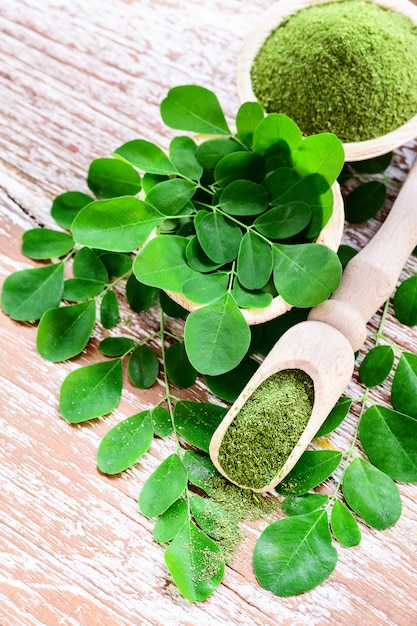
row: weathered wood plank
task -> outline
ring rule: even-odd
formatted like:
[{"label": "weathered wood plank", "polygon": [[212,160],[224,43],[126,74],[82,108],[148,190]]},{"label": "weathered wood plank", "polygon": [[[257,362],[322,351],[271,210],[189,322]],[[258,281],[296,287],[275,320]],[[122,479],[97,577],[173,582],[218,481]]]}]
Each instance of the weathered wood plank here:
[{"label": "weathered wood plank", "polygon": [[[139,514],[136,502],[141,485],[158,462],[173,449],[173,442],[156,440],[143,461],[121,476],[109,479],[97,472],[94,456],[101,438],[118,420],[154,404],[163,393],[160,386],[141,392],[128,385],[119,408],[110,417],[81,426],[70,426],[57,414],[60,383],[72,368],[97,359],[96,339],[85,353],[71,363],[47,364],[35,349],[36,326],[16,323],[0,312],[0,623],[12,626],[177,625],[268,625],[381,624],[404,626],[416,624],[417,601],[415,561],[417,550],[417,509],[415,486],[400,485],[404,511],[396,526],[382,533],[363,527],[363,541],[356,549],[339,549],[339,563],[332,577],[315,590],[296,598],[276,598],[256,585],[250,561],[254,542],[265,522],[245,525],[246,540],[220,588],[205,604],[193,605],[181,598],[170,580],[163,562],[163,549],[152,541],[152,522]],[[22,232],[39,224],[53,226],[49,211],[54,196],[69,189],[87,190],[85,179],[90,160],[105,156],[126,140],[141,136],[166,147],[174,133],[162,125],[157,106],[173,85],[195,82],[216,90],[230,120],[238,105],[235,77],[236,56],[244,36],[269,0],[205,0],[88,0],[9,0],[0,7],[0,284],[11,271],[34,265],[19,252]],[[406,350],[417,352],[416,330],[401,327],[390,313],[385,329]],[[382,215],[363,227],[346,227],[345,240],[359,249],[377,229]],[[131,318],[124,331],[141,337],[159,323],[153,312]],[[402,181],[417,148],[414,143],[399,151],[391,175]],[[353,414],[328,443],[346,448],[356,421]],[[181,394],[188,399],[212,398],[201,383]],[[383,386],[374,392],[381,402],[389,401],[389,387]],[[355,379],[347,390],[353,397],[362,393]],[[182,323],[173,321],[173,328],[180,333]],[[376,315],[370,324],[371,331],[379,323]]]}]

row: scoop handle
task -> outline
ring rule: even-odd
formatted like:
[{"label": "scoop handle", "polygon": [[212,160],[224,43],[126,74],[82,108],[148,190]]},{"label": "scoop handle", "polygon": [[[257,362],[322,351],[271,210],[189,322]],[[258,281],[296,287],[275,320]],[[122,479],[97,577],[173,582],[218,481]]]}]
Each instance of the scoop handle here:
[{"label": "scoop handle", "polygon": [[400,274],[408,258],[417,244],[417,159],[416,159],[386,219],[378,231],[362,250],[350,260],[344,271],[340,286],[332,295],[330,299],[310,310],[309,319],[325,322],[336,328],[346,336],[355,352],[362,346],[366,338],[366,325],[369,320],[390,296],[394,290]]}]

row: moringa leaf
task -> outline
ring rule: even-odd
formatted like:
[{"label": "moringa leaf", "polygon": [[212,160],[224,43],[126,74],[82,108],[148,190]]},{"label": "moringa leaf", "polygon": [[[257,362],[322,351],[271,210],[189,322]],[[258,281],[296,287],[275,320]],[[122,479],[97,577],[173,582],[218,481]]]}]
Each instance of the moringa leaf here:
[{"label": "moringa leaf", "polygon": [[178,173],[175,167],[160,147],[144,139],[134,139],[124,144],[115,150],[115,154],[148,174],[163,175],[170,175]]},{"label": "moringa leaf", "polygon": [[216,396],[228,402],[234,402],[238,396],[257,369],[259,365],[255,360],[246,355],[239,364],[232,370],[221,375],[215,376],[206,375],[204,378],[207,386]]},{"label": "moringa leaf", "polygon": [[120,196],[130,195],[135,196],[141,189],[141,180],[137,171],[128,163],[119,159],[106,158],[94,159],[90,164],[87,177],[87,183],[90,190],[99,198],[112,198]]},{"label": "moringa leaf", "polygon": [[64,287],[64,263],[60,262],[42,267],[21,270],[13,273],[6,278],[3,284],[1,296],[1,305],[5,313],[17,321],[36,321],[48,310],[58,306],[63,295]]},{"label": "moringa leaf", "polygon": [[264,119],[264,111],[262,106],[257,102],[244,102],[239,108],[236,115],[236,120],[235,120],[238,138],[249,147],[252,147],[253,137],[255,131],[258,126]]},{"label": "moringa leaf", "polygon": [[51,214],[56,223],[60,226],[68,230],[70,230],[74,219],[81,209],[94,200],[94,198],[84,193],[77,191],[69,191],[57,196],[52,203]]},{"label": "moringa leaf", "polygon": [[282,519],[271,524],[262,532],[255,546],[253,561],[255,574],[260,585],[275,595],[285,597],[299,594],[314,588],[326,579],[335,569],[337,561],[337,552],[332,543],[329,530],[327,513],[324,509],[301,515]]},{"label": "moringa leaf", "polygon": [[110,357],[116,357],[123,356],[129,352],[133,347],[135,343],[134,340],[128,337],[107,337],[100,341],[99,348],[100,352],[104,355]]},{"label": "moringa leaf", "polygon": [[106,287],[106,283],[96,280],[85,278],[72,278],[64,280],[64,287],[63,300],[71,302],[80,302],[91,299],[100,294],[101,294]]},{"label": "moringa leaf", "polygon": [[271,275],[273,267],[273,256],[271,247],[269,243],[252,231],[248,231],[241,240],[238,254],[237,265],[237,275],[239,282],[245,289],[252,290],[260,289],[266,285]]},{"label": "moringa leaf", "polygon": [[279,113],[269,113],[258,125],[254,133],[253,140],[253,148],[255,152],[261,156],[265,156],[274,151],[276,145],[283,141],[286,143],[290,151],[295,151],[302,140],[302,134],[296,123],[287,116]]},{"label": "moringa leaf", "polygon": [[385,202],[387,194],[387,189],[385,184],[379,181],[370,181],[361,184],[350,192],[345,199],[345,212],[347,222],[355,224],[365,222],[376,214],[381,208]]},{"label": "moringa leaf", "polygon": [[196,370],[201,373],[215,376],[226,372],[236,367],[245,355],[249,347],[251,337],[249,328],[233,297],[228,293],[217,300],[190,313],[187,318],[184,330],[184,337],[187,353],[191,363]]},{"label": "moringa leaf", "polygon": [[70,252],[74,246],[74,242],[71,236],[66,233],[45,228],[34,228],[23,233],[22,242],[22,253],[29,258],[37,260],[47,260],[63,256]]},{"label": "moringa leaf", "polygon": [[96,307],[94,299],[80,303],[50,309],[44,313],[40,321],[37,332],[36,344],[39,354],[48,361],[56,362],[70,359],[83,351],[89,340],[96,320]]},{"label": "moringa leaf", "polygon": [[192,602],[203,601],[209,597],[219,586],[224,576],[224,558],[218,546],[204,533],[189,521],[169,545],[165,552],[165,562],[174,581],[179,590],[186,599]]},{"label": "moringa leaf", "polygon": [[359,545],[361,538],[361,533],[357,521],[351,512],[340,500],[336,500],[333,506],[331,514],[331,526],[332,532],[336,539],[344,546],[351,547]]},{"label": "moringa leaf", "polygon": [[353,402],[351,398],[342,396],[339,399],[315,435],[314,438],[322,437],[328,434],[337,428],[349,413],[351,407]]},{"label": "moringa leaf", "polygon": [[144,284],[137,280],[137,279],[133,273],[128,279],[126,285],[126,297],[130,307],[133,311],[138,312],[150,309],[155,304],[158,299],[159,291],[158,289]]},{"label": "moringa leaf", "polygon": [[287,202],[287,203],[275,206],[258,217],[254,222],[254,226],[259,233],[270,239],[284,239],[289,238],[301,232],[307,226],[311,219],[311,211],[309,207],[306,203],[298,201]]},{"label": "moringa leaf", "polygon": [[229,137],[230,138],[215,138],[206,140],[199,144],[197,148],[197,159],[201,166],[207,170],[214,170],[217,164],[223,157],[236,152],[244,152],[244,147],[233,138]]},{"label": "moringa leaf", "polygon": [[343,494],[348,505],[355,512],[370,526],[377,529],[383,530],[394,524],[399,518],[401,514],[401,501],[399,491],[393,480],[386,474],[363,459],[356,458],[349,465],[344,474],[342,486]]},{"label": "moringa leaf", "polygon": [[391,403],[393,408],[401,413],[417,418],[417,355],[407,352],[402,352],[401,356],[397,365],[391,388]]},{"label": "moringa leaf", "polygon": [[264,212],[268,206],[268,194],[264,186],[249,180],[235,180],[225,187],[221,192],[219,199],[219,206],[225,213],[236,216],[248,216],[257,215]]},{"label": "moringa leaf", "polygon": [[151,411],[151,416],[153,424],[154,431],[157,436],[162,438],[166,437],[172,433],[173,427],[170,413],[167,410],[167,409],[161,406],[155,406]]},{"label": "moringa leaf", "polygon": [[205,273],[185,281],[182,286],[182,292],[186,298],[197,304],[207,304],[216,300],[224,295],[227,291],[230,276],[228,272],[217,272],[209,274]]},{"label": "moringa leaf", "polygon": [[175,292],[181,292],[183,283],[188,279],[195,277],[198,274],[188,266],[185,253],[188,242],[186,238],[174,235],[172,236],[166,236],[160,235],[149,241],[145,247],[139,252],[134,261],[133,268],[136,278],[141,282],[150,286]]},{"label": "moringa leaf", "polygon": [[114,359],[114,360],[96,363],[79,368],[67,375],[62,384],[60,394],[60,411],[63,418],[70,423],[80,423],[112,412],[119,404],[122,392],[122,359]]},{"label": "moringa leaf", "polygon": [[223,157],[216,165],[214,172],[214,177],[216,182],[221,188],[225,188],[233,182],[243,179],[258,183],[264,178],[266,171],[264,161],[256,154],[252,152],[248,152],[238,151]]},{"label": "moringa leaf", "polygon": [[395,480],[405,482],[417,482],[417,419],[382,406],[372,405],[365,412],[360,421],[359,433],[362,446],[372,464]]},{"label": "moringa leaf", "polygon": [[340,140],[333,133],[321,133],[316,135],[312,135],[305,138],[303,140],[292,153],[294,165],[294,169],[302,176],[309,174],[317,173],[324,177],[328,184],[331,185],[335,182],[342,169],[344,162],[344,149]]},{"label": "moringa leaf", "polygon": [[138,198],[130,196],[123,196],[117,198],[96,201],[88,205],[78,213],[73,223],[72,228],[74,238],[77,243],[87,246],[115,252],[130,252],[135,250],[145,243],[152,231],[166,218],[151,206]]},{"label": "moringa leaf", "polygon": [[219,213],[209,213],[202,218],[196,227],[197,237],[201,247],[205,253],[214,263],[225,264],[234,260],[237,256],[242,236],[242,232],[239,226],[228,218]]},{"label": "moringa leaf", "polygon": [[301,515],[307,514],[320,508],[328,501],[328,495],[317,493],[312,493],[310,494],[306,494],[302,496],[290,496],[286,497],[281,506],[282,511],[288,516]]},{"label": "moringa leaf", "polygon": [[393,301],[394,313],[399,322],[411,327],[417,325],[417,276],[411,276],[402,282],[396,290]]},{"label": "moringa leaf", "polygon": [[341,265],[336,253],[328,247],[319,244],[311,243],[309,244],[296,244],[292,245],[278,244],[273,244],[274,256],[274,284],[278,292],[289,304],[301,308],[306,308],[317,305],[327,299],[338,286],[341,278]]},{"label": "moringa leaf", "polygon": [[192,445],[205,452],[209,452],[209,446],[211,438],[214,432],[227,412],[227,409],[210,403],[178,400],[175,406],[174,417],[177,433],[183,437]]},{"label": "moringa leaf", "polygon": [[73,261],[73,273],[76,278],[81,278],[99,281],[103,283],[107,283],[109,278],[108,272],[102,260],[94,250],[84,246],[75,253]]},{"label": "moringa leaf", "polygon": [[179,498],[162,514],[156,522],[153,529],[153,539],[159,543],[164,543],[172,540],[181,530],[188,520],[189,515],[187,501],[183,498]]},{"label": "moringa leaf", "polygon": [[167,96],[161,103],[160,109],[162,118],[165,124],[174,129],[190,131],[198,133],[215,134],[231,134],[226,121],[220,104],[216,95],[208,89],[197,85],[185,85],[175,87],[169,90]]},{"label": "moringa leaf", "polygon": [[342,459],[342,452],[331,450],[307,450],[302,455],[296,464],[293,468],[276,488],[279,493],[285,495],[301,496],[320,484],[330,476],[336,469],[339,465]]},{"label": "moringa leaf", "polygon": [[182,461],[178,455],[174,453],[167,457],[148,478],[142,488],[139,498],[139,508],[142,514],[148,517],[156,517],[163,513],[180,497],[187,485],[187,473]]},{"label": "moringa leaf", "polygon": [[196,189],[195,184],[191,181],[180,178],[172,178],[154,185],[151,190],[147,193],[146,202],[154,207],[158,211],[165,216],[173,216],[178,214],[187,204],[194,194]]},{"label": "moringa leaf", "polygon": [[199,181],[203,173],[203,167],[199,162],[197,158],[197,145],[193,139],[187,136],[177,136],[172,139],[169,150],[170,152],[170,159],[180,174],[192,180]]},{"label": "moringa leaf", "polygon": [[100,320],[103,327],[108,329],[112,328],[118,324],[119,320],[119,305],[117,297],[113,290],[108,290],[104,295],[101,301],[100,306]]},{"label": "moringa leaf", "polygon": [[358,374],[360,380],[368,387],[380,385],[388,376],[394,364],[394,352],[391,346],[387,345],[379,345],[372,348],[365,356],[359,367]]},{"label": "moringa leaf", "polygon": [[142,344],[137,347],[132,353],[128,362],[128,373],[131,381],[137,388],[144,389],[151,387],[156,382],[159,371],[159,361],[157,356],[153,350],[149,346]]},{"label": "moringa leaf", "polygon": [[196,381],[197,377],[197,373],[190,363],[183,342],[177,342],[168,347],[168,348],[165,352],[164,364],[165,370],[171,383],[178,388],[190,388]]},{"label": "moringa leaf", "polygon": [[101,441],[97,451],[97,466],[104,474],[113,475],[122,472],[133,465],[142,456],[148,451],[153,439],[153,426],[149,411],[143,411],[121,421],[108,431]]}]

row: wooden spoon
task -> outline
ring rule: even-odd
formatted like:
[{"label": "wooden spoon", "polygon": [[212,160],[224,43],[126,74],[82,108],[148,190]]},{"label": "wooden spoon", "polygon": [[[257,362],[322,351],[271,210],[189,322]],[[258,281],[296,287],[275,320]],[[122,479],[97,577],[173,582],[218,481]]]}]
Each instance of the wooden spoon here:
[{"label": "wooden spoon", "polygon": [[[232,482],[238,483],[229,477],[219,461],[219,449],[227,429],[241,408],[259,385],[276,372],[288,369],[298,369],[304,371],[312,379],[314,386],[314,402],[310,419],[302,435],[285,463],[269,483],[252,491],[264,492],[272,489],[288,474],[310,442],[346,387],[352,375],[354,366],[354,352],[360,348],[366,339],[366,323],[393,292],[400,273],[417,242],[417,164],[416,160],[387,218],[375,236],[348,264],[344,272],[340,286],[330,299],[312,309],[307,320],[292,327],[280,338],[238,397],[213,435],[210,446],[210,456],[217,469]],[[253,488],[249,485],[238,485],[243,488]],[[269,428],[267,423],[261,428]]]}]

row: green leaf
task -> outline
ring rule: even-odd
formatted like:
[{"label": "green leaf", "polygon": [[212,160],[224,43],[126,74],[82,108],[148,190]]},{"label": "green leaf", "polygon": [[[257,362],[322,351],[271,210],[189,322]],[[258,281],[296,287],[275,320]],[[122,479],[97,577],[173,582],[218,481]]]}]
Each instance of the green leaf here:
[{"label": "green leaf", "polygon": [[417,355],[406,352],[402,352],[394,376],[391,389],[391,403],[393,408],[400,412],[417,418]]},{"label": "green leaf", "polygon": [[156,517],[163,513],[180,497],[187,485],[187,472],[179,456],[174,453],[167,457],[148,478],[142,488],[139,499],[139,508],[142,514],[148,517]]},{"label": "green leaf", "polygon": [[270,173],[263,182],[262,184],[267,191],[271,203],[278,202],[280,205],[283,201],[290,200],[301,200],[300,196],[294,193],[298,186],[301,180],[305,180],[293,168],[287,167],[281,167]]},{"label": "green leaf", "polygon": [[101,293],[106,287],[106,283],[91,279],[85,278],[72,278],[65,280],[64,287],[63,300],[71,302],[81,302],[93,298]]},{"label": "green leaf", "polygon": [[336,470],[340,463],[342,458],[342,452],[331,450],[307,450],[302,455],[294,467],[277,487],[278,494],[299,496],[306,493],[323,482]]},{"label": "green leaf", "polygon": [[137,347],[130,356],[128,363],[128,372],[131,382],[137,387],[143,389],[149,388],[156,382],[159,371],[159,361],[157,356],[151,348],[144,344]]},{"label": "green leaf", "polygon": [[190,267],[197,272],[202,273],[209,273],[218,268],[221,267],[222,263],[217,263],[211,260],[205,253],[200,244],[196,235],[195,235],[190,238],[186,248],[186,255],[187,261]]},{"label": "green leaf", "polygon": [[248,309],[257,308],[265,308],[271,304],[273,297],[271,293],[267,290],[250,290],[246,289],[235,279],[233,286],[233,295],[239,307]]},{"label": "green leaf", "polygon": [[309,136],[304,139],[293,152],[293,157],[294,169],[302,176],[313,173],[317,173],[324,177],[328,184],[333,185],[342,169],[344,162],[344,151],[342,143],[336,136],[331,133],[320,133],[320,134]]},{"label": "green leaf", "polygon": [[402,282],[396,290],[393,301],[394,312],[399,322],[411,327],[417,325],[417,276],[411,276]]},{"label": "green leaf", "polygon": [[417,482],[417,419],[382,406],[372,405],[361,418],[359,433],[362,446],[372,464],[395,480],[405,482]]},{"label": "green leaf", "polygon": [[160,147],[153,143],[143,139],[134,139],[124,144],[115,150],[115,154],[141,170],[149,174],[166,175],[176,174],[177,170]]},{"label": "green leaf", "polygon": [[166,216],[173,216],[178,214],[194,195],[196,188],[194,182],[179,178],[174,178],[155,184],[146,196],[146,201],[162,214]]},{"label": "green leaf", "polygon": [[339,285],[341,277],[341,265],[336,253],[329,248],[319,244],[313,243],[309,244],[296,244],[292,245],[274,244],[274,283],[278,292],[288,303],[300,308],[308,308],[326,300]]},{"label": "green leaf", "polygon": [[113,475],[122,472],[133,465],[140,457],[148,451],[153,439],[153,426],[149,411],[143,411],[121,421],[108,431],[101,441],[97,451],[97,466],[104,474]]},{"label": "green leaf", "polygon": [[197,159],[197,145],[189,136],[178,136],[173,138],[170,144],[170,155],[171,161],[179,172],[185,177],[195,181],[199,181],[203,173],[203,168]]},{"label": "green leaf", "polygon": [[205,497],[194,495],[190,499],[190,503],[191,511],[196,522],[201,529],[209,536],[216,540],[229,539],[232,532],[237,543],[240,537],[238,530],[238,526],[234,518],[225,508],[213,501]]},{"label": "green leaf", "polygon": [[100,255],[100,259],[104,265],[109,275],[113,277],[120,277],[124,276],[130,272],[132,268],[133,259],[131,255],[123,253],[115,252],[104,252]]},{"label": "green leaf", "polygon": [[349,413],[351,407],[353,402],[351,398],[341,396],[325,420],[322,425],[316,433],[314,438],[322,437],[328,434],[337,428]]},{"label": "green leaf", "polygon": [[162,438],[166,437],[172,433],[173,427],[171,417],[169,412],[164,407],[158,406],[153,408],[151,412],[151,416],[153,424],[154,431],[156,435]]},{"label": "green leaf", "polygon": [[38,327],[36,342],[37,350],[42,357],[49,361],[55,362],[70,359],[83,351],[88,342],[94,327],[96,316],[96,307],[94,299],[82,303],[50,309],[43,314]]},{"label": "green leaf", "polygon": [[224,374],[216,376],[205,376],[205,382],[210,391],[223,400],[233,403],[257,369],[259,365],[256,361],[246,356],[238,365],[237,367]]},{"label": "green leaf", "polygon": [[262,106],[257,102],[245,102],[240,106],[236,115],[236,125],[238,138],[249,147],[252,147],[253,135],[260,122],[262,122],[264,118],[264,112]]},{"label": "green leaf", "polygon": [[165,124],[174,129],[190,131],[198,133],[215,134],[231,134],[221,107],[216,95],[208,89],[197,85],[186,85],[175,87],[169,90],[167,96],[161,103],[160,109],[162,118]]},{"label": "green leaf", "polygon": [[301,232],[307,226],[311,219],[311,211],[306,203],[298,201],[288,202],[288,203],[276,206],[257,218],[254,223],[254,226],[258,232],[271,239],[283,239],[291,237]]},{"label": "green leaf", "polygon": [[51,209],[51,214],[56,223],[62,227],[70,230],[74,219],[81,209],[94,200],[92,197],[84,193],[77,191],[70,191],[59,195],[54,200]]},{"label": "green leaf", "polygon": [[104,355],[110,357],[116,357],[123,356],[131,350],[135,344],[134,340],[128,337],[107,337],[100,342],[99,347],[100,352]]},{"label": "green leaf", "polygon": [[141,246],[147,239],[151,233],[163,220],[165,217],[148,204],[135,197],[129,196],[124,196],[107,200],[99,200],[90,204],[81,211],[74,220],[72,228],[75,241],[82,245],[99,248],[105,250],[120,252],[131,252]]},{"label": "green leaf", "polygon": [[6,278],[3,284],[1,296],[1,305],[5,313],[17,321],[36,321],[49,309],[58,306],[64,292],[64,262],[60,262],[39,268],[24,269],[13,273]]},{"label": "green leaf", "polygon": [[101,302],[100,307],[100,320],[104,328],[110,329],[117,325],[119,321],[119,306],[117,296],[113,290],[108,290],[104,295]]},{"label": "green leaf", "polygon": [[256,544],[254,552],[254,566],[255,574],[260,585],[275,595],[285,597],[299,594],[314,588],[321,583],[334,571],[337,561],[337,552],[332,543],[328,525],[327,512],[320,510],[303,515],[282,519],[268,526],[261,534]]},{"label": "green leaf", "polygon": [[159,297],[160,305],[163,312],[167,315],[173,318],[181,318],[185,317],[189,312],[181,306],[176,302],[169,297],[164,291],[159,291]]},{"label": "green leaf", "polygon": [[153,529],[153,539],[159,543],[163,543],[171,541],[181,530],[188,520],[188,506],[186,500],[182,498],[179,498],[164,512],[156,522]]},{"label": "green leaf", "polygon": [[221,477],[220,473],[217,470],[209,457],[197,452],[187,450],[184,454],[183,461],[186,468],[189,482],[198,487],[210,495],[213,482]]},{"label": "green leaf", "polygon": [[255,130],[253,140],[253,148],[255,152],[264,157],[274,151],[276,145],[283,141],[288,145],[290,151],[294,151],[302,140],[302,135],[300,130],[296,123],[288,117],[282,114],[274,113],[269,113],[260,123]]},{"label": "green leaf", "polygon": [[266,172],[264,161],[257,154],[250,152],[243,152],[239,151],[225,156],[218,162],[214,170],[214,178],[220,187],[225,188],[234,181],[245,179],[257,183],[261,181],[264,177]]},{"label": "green leaf", "polygon": [[234,138],[213,138],[205,141],[198,145],[197,150],[197,158],[202,167],[208,170],[214,170],[217,164],[223,157],[236,152],[243,152],[244,148]]},{"label": "green leaf", "polygon": [[271,275],[273,267],[273,256],[271,246],[255,233],[249,230],[243,237],[240,244],[237,263],[237,275],[240,283],[245,289],[252,290],[260,289],[266,285]]},{"label": "green leaf", "polygon": [[63,418],[70,423],[80,423],[112,412],[119,404],[122,391],[122,359],[114,359],[114,360],[96,363],[76,369],[66,376],[62,384],[60,394],[60,411]]},{"label": "green leaf", "polygon": [[349,245],[344,244],[340,245],[337,251],[338,256],[341,262],[343,270],[347,265],[348,263],[358,252],[358,251],[350,245]]},{"label": "green leaf", "polygon": [[361,533],[357,521],[351,512],[340,500],[336,500],[333,506],[331,516],[331,527],[333,534],[339,543],[347,547],[351,547],[359,545],[361,538]]},{"label": "green leaf", "polygon": [[34,228],[23,233],[22,242],[22,253],[28,257],[37,260],[48,260],[57,257],[62,257],[72,250],[74,243],[73,239],[69,234],[45,228]]},{"label": "green leaf", "polygon": [[187,280],[182,284],[182,291],[185,297],[197,304],[206,304],[214,301],[223,296],[227,292],[230,274],[227,272],[215,272],[217,273],[203,274]]},{"label": "green leaf", "polygon": [[342,485],[343,494],[348,505],[355,512],[370,526],[377,529],[383,530],[394,524],[399,518],[401,514],[401,501],[397,486],[389,476],[363,459],[355,458],[345,472]]},{"label": "green leaf", "polygon": [[172,384],[179,388],[189,388],[194,384],[197,378],[197,373],[190,363],[183,342],[178,342],[173,344],[166,350],[164,362],[166,372]]},{"label": "green leaf", "polygon": [[188,279],[196,276],[196,272],[189,267],[186,261],[185,251],[188,241],[186,238],[172,235],[168,236],[160,235],[151,240],[139,253],[136,257],[134,262],[133,269],[137,279],[143,283],[155,287],[175,292],[181,292],[183,283]]},{"label": "green leaf", "polygon": [[103,283],[107,283],[109,278],[108,272],[102,260],[95,251],[87,247],[84,247],[79,250],[76,253],[73,260],[73,273],[76,278],[81,278],[99,281]]},{"label": "green leaf", "polygon": [[228,410],[223,407],[203,402],[185,401],[181,400],[176,402],[174,413],[174,417],[177,433],[192,445],[208,453],[211,437]]},{"label": "green leaf", "polygon": [[367,387],[371,387],[379,385],[387,378],[393,366],[394,360],[394,352],[391,346],[385,345],[380,345],[372,348],[365,356],[359,368],[358,373],[359,378]]},{"label": "green leaf", "polygon": [[245,216],[258,215],[266,210],[268,206],[268,194],[265,188],[261,185],[248,180],[235,180],[223,189],[220,195],[219,204],[222,210],[227,214],[239,216]]},{"label": "green leaf", "polygon": [[237,257],[242,236],[242,232],[239,226],[218,212],[208,214],[201,219],[196,228],[198,240],[205,254],[215,263],[224,264],[231,262]]},{"label": "green leaf", "polygon": [[191,522],[187,523],[167,548],[165,552],[165,561],[177,587],[184,597],[191,602],[204,601],[215,591],[222,581],[224,574],[224,559],[220,550],[217,545]]},{"label": "green leaf", "polygon": [[101,158],[92,161],[89,167],[87,178],[87,183],[90,190],[99,198],[111,198],[121,196],[130,195],[135,196],[141,189],[141,180],[139,175],[135,169],[128,163],[122,160],[107,158]]},{"label": "green leaf", "polygon": [[306,494],[302,496],[288,496],[282,503],[281,508],[284,513],[289,516],[304,515],[321,508],[328,500],[328,496],[324,494],[313,493],[311,494]]},{"label": "green leaf", "polygon": [[158,298],[159,293],[158,289],[144,284],[137,280],[135,276],[132,274],[127,281],[126,286],[126,297],[131,309],[136,312],[147,310],[154,306]]},{"label": "green leaf", "polygon": [[250,342],[250,330],[234,299],[229,293],[218,300],[194,311],[187,317],[184,330],[184,336],[187,353],[191,363],[196,370],[202,374],[215,375],[222,374],[236,367],[247,352]]},{"label": "green leaf", "polygon": [[345,199],[345,210],[346,220],[350,223],[361,223],[366,221],[375,215],[381,208],[385,202],[387,193],[387,189],[385,184],[379,181],[370,181],[361,184],[350,192]]}]

